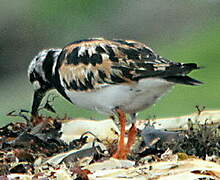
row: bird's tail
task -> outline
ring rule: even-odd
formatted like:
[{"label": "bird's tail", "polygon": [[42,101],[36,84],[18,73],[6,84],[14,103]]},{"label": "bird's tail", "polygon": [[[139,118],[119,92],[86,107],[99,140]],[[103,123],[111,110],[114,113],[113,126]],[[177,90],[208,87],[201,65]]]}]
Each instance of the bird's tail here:
[{"label": "bird's tail", "polygon": [[199,81],[188,76],[167,76],[169,77],[165,77],[163,78],[167,80],[167,81],[181,84],[192,85],[200,85],[204,83],[200,81]]},{"label": "bird's tail", "polygon": [[180,68],[179,69],[177,68],[179,72],[177,74],[173,75],[169,75],[163,78],[170,82],[179,83],[179,84],[194,85],[198,85],[203,84],[202,82],[192,78],[186,75],[187,74],[194,70],[199,69],[201,68],[194,63],[184,63],[186,64],[181,64]]},{"label": "bird's tail", "polygon": [[186,64],[182,64],[182,68],[181,68],[183,72],[183,73],[187,74],[193,70],[200,69],[200,68],[197,64],[193,63],[184,63]]}]

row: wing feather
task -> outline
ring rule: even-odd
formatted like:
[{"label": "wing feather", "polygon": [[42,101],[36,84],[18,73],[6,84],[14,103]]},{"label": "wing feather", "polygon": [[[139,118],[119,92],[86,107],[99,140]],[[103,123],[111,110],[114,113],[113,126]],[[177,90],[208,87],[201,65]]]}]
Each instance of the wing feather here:
[{"label": "wing feather", "polygon": [[183,73],[184,74],[183,64],[170,61],[158,55],[150,48],[144,44],[133,40],[107,40],[101,38],[97,39],[90,39],[74,42],[66,46],[63,50],[58,60],[58,68],[62,84],[69,90],[82,91],[90,91],[113,84],[126,83],[136,83],[140,78],[155,77],[165,77]]}]

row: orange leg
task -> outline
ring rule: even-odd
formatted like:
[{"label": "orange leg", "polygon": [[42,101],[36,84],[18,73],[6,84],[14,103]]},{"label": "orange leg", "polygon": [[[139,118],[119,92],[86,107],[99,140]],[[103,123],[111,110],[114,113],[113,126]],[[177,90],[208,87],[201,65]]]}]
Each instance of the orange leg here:
[{"label": "orange leg", "polygon": [[126,159],[127,157],[127,147],[126,149],[124,141],[125,135],[125,131],[126,121],[126,117],[125,113],[121,110],[120,109],[116,109],[116,111],[118,114],[119,119],[121,127],[120,131],[121,131],[120,137],[118,145],[118,148],[116,152],[113,156],[114,158],[119,159]]},{"label": "orange leg", "polygon": [[136,137],[137,133],[137,129],[134,122],[133,124],[132,122],[132,125],[130,129],[129,128],[128,136],[128,140],[126,146],[126,151],[129,152],[130,152],[131,147],[135,142]]}]

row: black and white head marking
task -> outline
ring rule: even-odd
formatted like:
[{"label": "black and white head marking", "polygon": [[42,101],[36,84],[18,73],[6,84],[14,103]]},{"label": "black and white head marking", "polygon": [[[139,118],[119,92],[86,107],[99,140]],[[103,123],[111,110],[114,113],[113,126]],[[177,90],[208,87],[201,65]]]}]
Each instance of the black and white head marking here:
[{"label": "black and white head marking", "polygon": [[33,103],[31,112],[33,116],[37,115],[37,111],[42,99],[47,91],[54,88],[52,81],[51,81],[58,58],[62,50],[63,49],[48,49],[40,51],[35,57],[34,57],[29,66],[28,71],[28,77],[30,81],[33,85],[35,90],[34,95]]},{"label": "black and white head marking", "polygon": [[34,57],[29,66],[28,71],[28,77],[30,81],[33,85],[34,87],[34,89],[38,89],[50,82],[50,79],[54,71],[58,56],[59,56],[62,49],[56,49],[50,48],[52,49],[46,49],[41,51]]}]

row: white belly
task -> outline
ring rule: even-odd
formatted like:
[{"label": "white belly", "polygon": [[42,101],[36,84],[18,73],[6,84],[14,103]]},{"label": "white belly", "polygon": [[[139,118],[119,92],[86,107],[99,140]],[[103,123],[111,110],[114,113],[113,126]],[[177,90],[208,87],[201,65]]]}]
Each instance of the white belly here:
[{"label": "white belly", "polygon": [[167,82],[166,80],[153,78],[148,78],[146,79],[141,79],[138,83],[130,85],[126,84],[116,85],[112,85],[98,89],[98,90],[90,92],[78,92],[66,90],[66,95],[71,98],[72,103],[84,108],[98,111],[99,112],[107,114],[112,114],[112,108],[119,107],[127,113],[134,113],[142,110],[148,107],[153,104],[163,95],[171,88],[174,83]]}]

